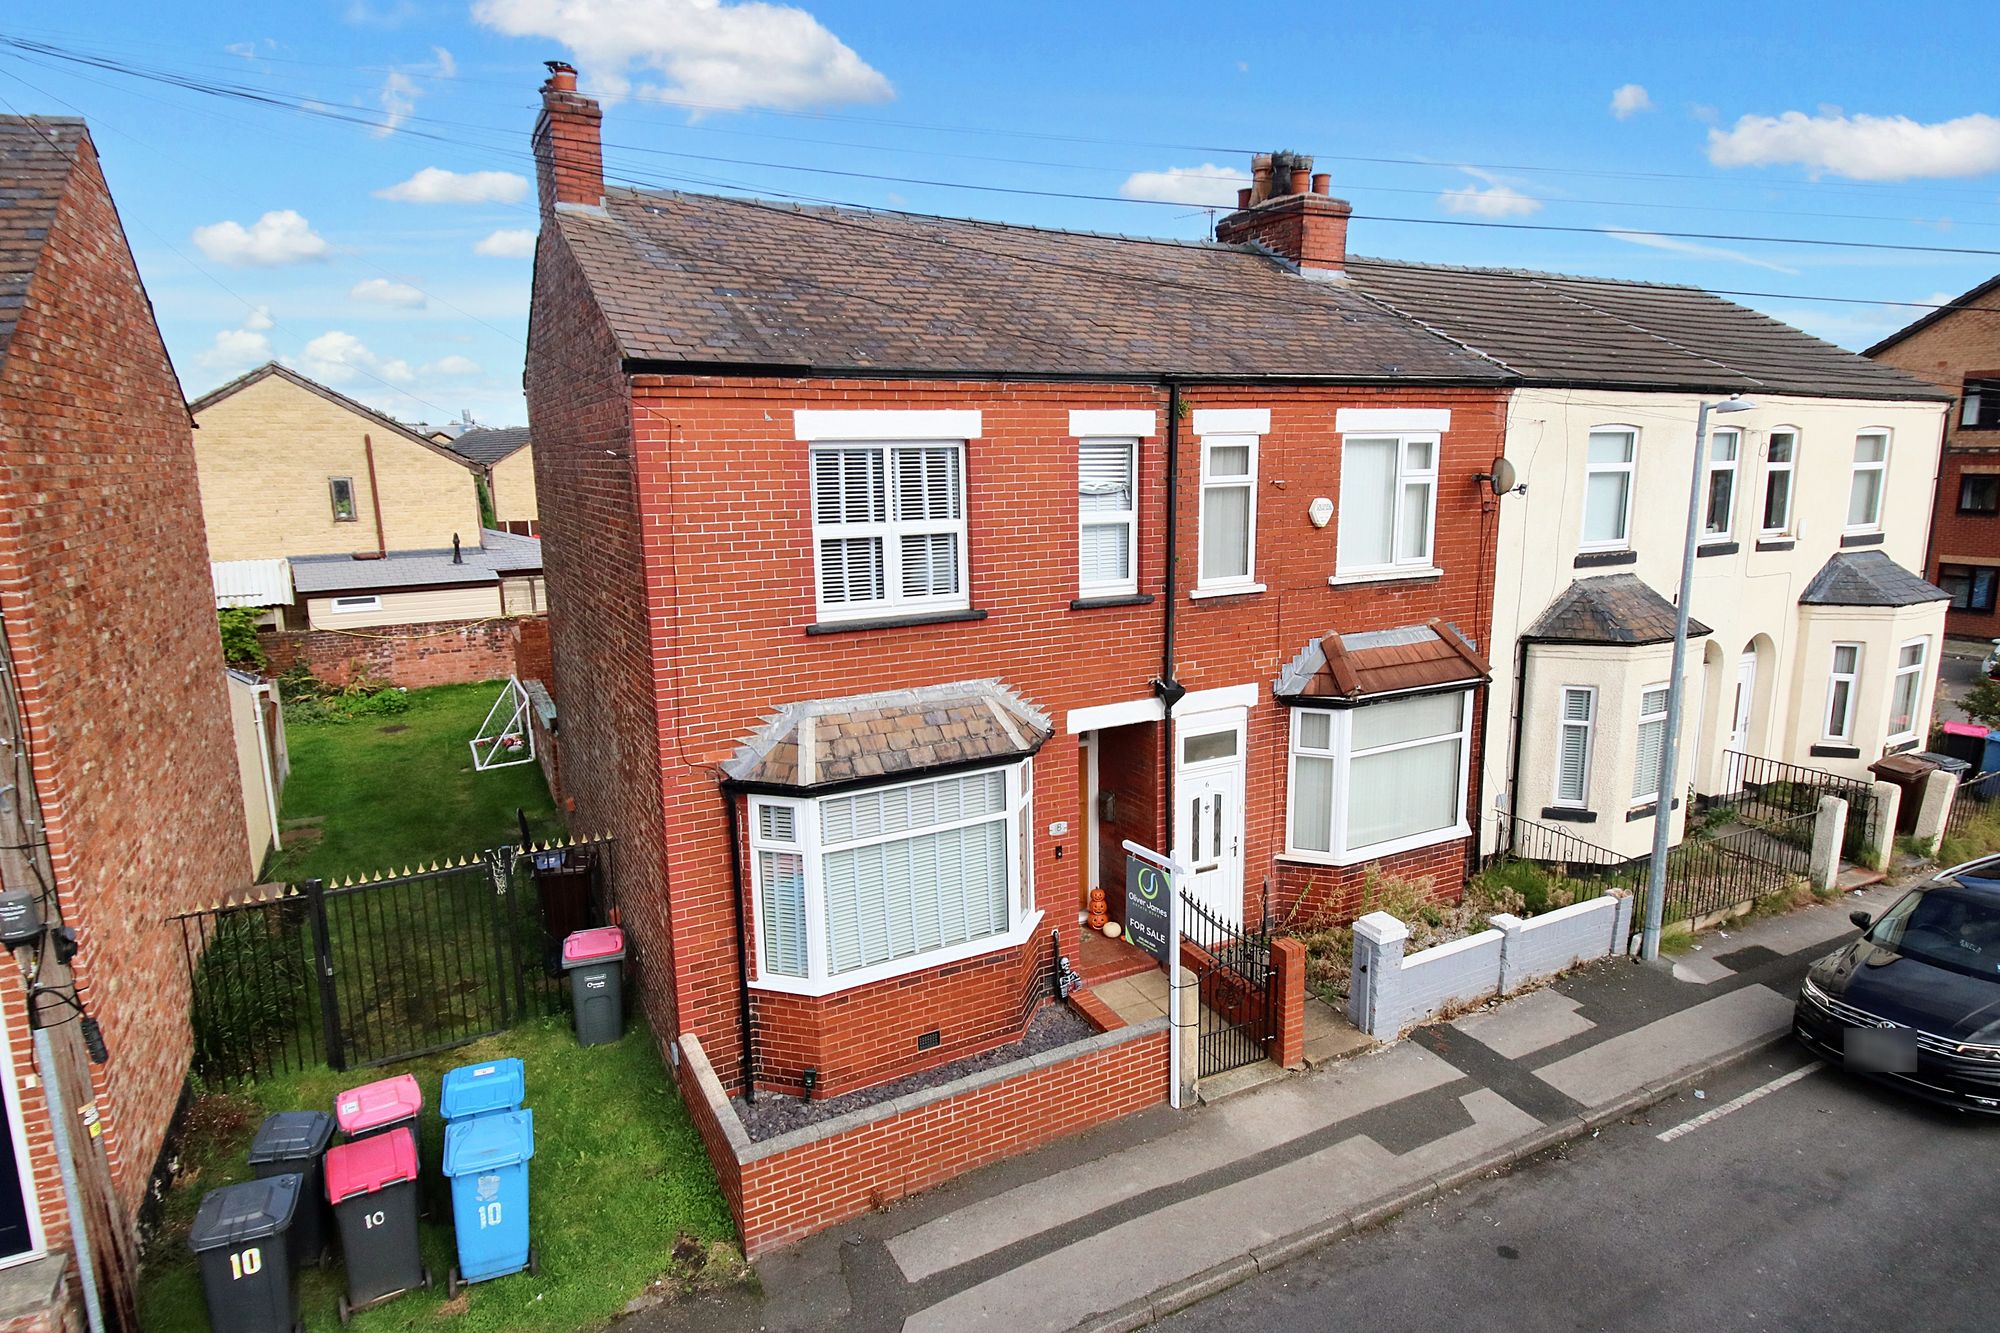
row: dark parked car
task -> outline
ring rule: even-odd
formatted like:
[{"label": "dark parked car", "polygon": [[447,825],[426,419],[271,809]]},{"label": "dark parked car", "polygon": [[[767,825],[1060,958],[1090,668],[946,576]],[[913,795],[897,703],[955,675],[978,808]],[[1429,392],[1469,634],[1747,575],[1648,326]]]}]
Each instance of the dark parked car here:
[{"label": "dark parked car", "polygon": [[1875,921],[1865,911],[1852,914],[1863,935],[1813,964],[1796,1005],[1794,1033],[1822,1058],[1933,1100],[1961,1109],[2000,1115],[2000,855],[1955,866],[1904,895]]}]

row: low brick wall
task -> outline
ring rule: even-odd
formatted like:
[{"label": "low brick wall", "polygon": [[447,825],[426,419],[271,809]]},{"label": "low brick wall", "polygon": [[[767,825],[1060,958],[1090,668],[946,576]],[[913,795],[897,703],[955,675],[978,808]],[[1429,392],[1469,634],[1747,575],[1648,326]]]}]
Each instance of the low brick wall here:
[{"label": "low brick wall", "polygon": [[1069,1046],[977,1073],[761,1142],[749,1139],[696,1036],[680,1039],[680,1083],[739,1228],[746,1254],[752,1258],[944,1182],[958,1175],[1166,1100],[1168,1078],[1168,1027],[1164,1017],[1134,1026],[1121,1026]]},{"label": "low brick wall", "polygon": [[361,669],[388,683],[407,688],[503,679],[515,673],[522,658],[535,659],[535,644],[523,654],[520,638],[527,634],[546,644],[545,616],[508,619],[378,626],[359,631],[307,630],[282,632],[261,636],[274,675],[303,662],[319,680],[344,685]]}]

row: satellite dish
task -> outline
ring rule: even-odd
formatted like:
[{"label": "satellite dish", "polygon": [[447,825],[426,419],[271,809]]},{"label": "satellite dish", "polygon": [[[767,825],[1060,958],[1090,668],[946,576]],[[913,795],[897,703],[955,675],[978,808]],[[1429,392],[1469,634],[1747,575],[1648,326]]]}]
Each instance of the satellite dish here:
[{"label": "satellite dish", "polygon": [[1515,490],[1518,480],[1517,469],[1505,456],[1498,456],[1493,461],[1490,472],[1476,475],[1475,479],[1488,482],[1496,496],[1507,494]]}]

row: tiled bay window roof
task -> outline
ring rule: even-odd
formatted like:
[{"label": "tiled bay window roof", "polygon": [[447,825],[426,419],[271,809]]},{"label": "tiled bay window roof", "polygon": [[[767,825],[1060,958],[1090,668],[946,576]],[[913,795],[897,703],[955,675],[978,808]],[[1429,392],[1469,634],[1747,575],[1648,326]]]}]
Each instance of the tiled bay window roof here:
[{"label": "tiled bay window roof", "polygon": [[1053,730],[1049,719],[996,680],[979,680],[785,704],[722,767],[726,778],[741,786],[814,789],[1027,757],[1037,751]]},{"label": "tiled bay window roof", "polygon": [[1275,693],[1284,700],[1355,701],[1418,690],[1473,684],[1490,678],[1490,664],[1455,627],[1439,619],[1427,623],[1377,631],[1330,633],[1309,643],[1279,676]]}]

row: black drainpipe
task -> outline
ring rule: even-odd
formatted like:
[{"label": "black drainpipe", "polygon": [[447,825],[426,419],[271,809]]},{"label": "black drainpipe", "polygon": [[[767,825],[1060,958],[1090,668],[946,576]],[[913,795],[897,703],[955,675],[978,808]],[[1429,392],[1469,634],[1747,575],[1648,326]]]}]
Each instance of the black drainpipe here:
[{"label": "black drainpipe", "polygon": [[1175,813],[1173,791],[1173,709],[1187,692],[1175,676],[1175,641],[1177,610],[1179,427],[1182,404],[1178,382],[1167,380],[1168,404],[1165,438],[1166,452],[1166,506],[1163,641],[1161,673],[1151,684],[1163,705],[1161,751],[1163,766],[1161,781],[1165,846],[1160,850],[1170,855],[1175,842]]},{"label": "black drainpipe", "polygon": [[[1524,635],[1517,641],[1516,674],[1509,760],[1509,834],[1507,850],[1512,855],[1518,846],[1519,809],[1521,804],[1520,775],[1525,698],[1525,677],[1530,640]],[[1490,734],[1491,722],[1489,717],[1488,728]]]},{"label": "black drainpipe", "polygon": [[725,784],[721,789],[728,830],[731,896],[737,942],[736,958],[739,993],[739,1018],[745,1104],[754,1104],[756,1099],[754,1045],[747,958],[749,946],[743,901],[743,862],[740,843],[742,829],[735,793]]}]

